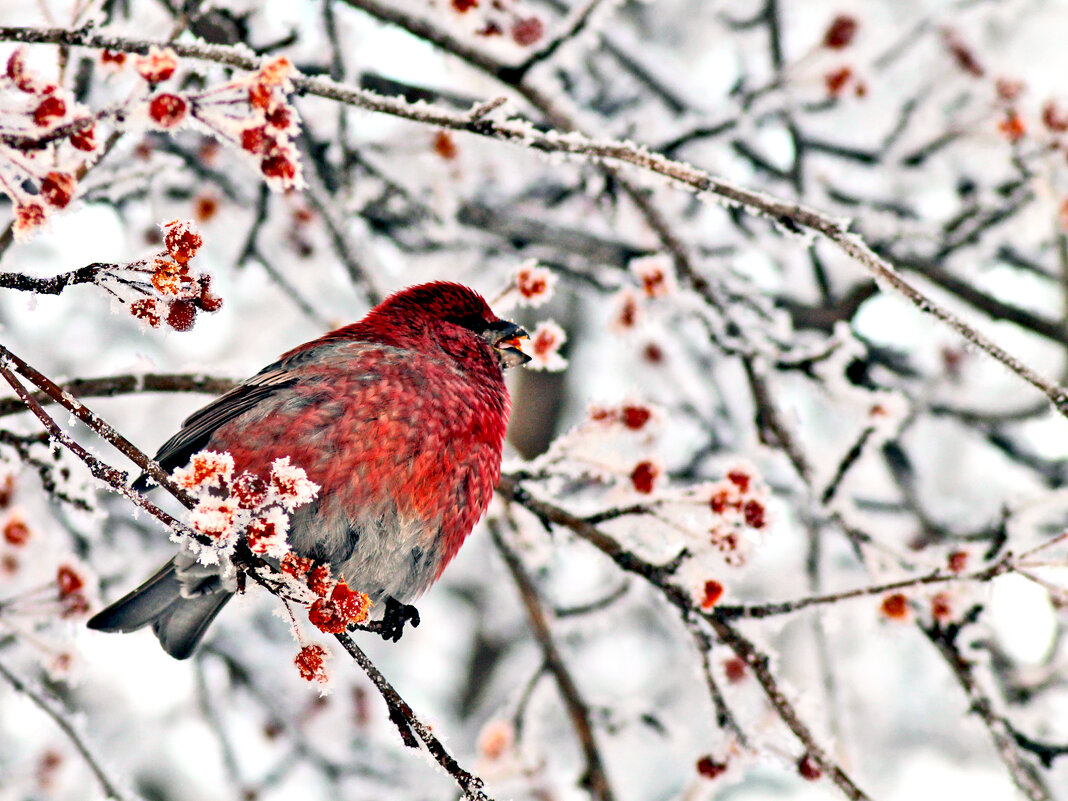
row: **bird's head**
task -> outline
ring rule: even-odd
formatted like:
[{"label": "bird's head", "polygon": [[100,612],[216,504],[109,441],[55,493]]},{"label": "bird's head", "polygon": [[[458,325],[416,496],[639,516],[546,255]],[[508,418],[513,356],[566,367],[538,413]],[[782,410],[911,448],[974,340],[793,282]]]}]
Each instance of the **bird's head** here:
[{"label": "bird's head", "polygon": [[490,352],[502,369],[527,363],[531,357],[522,352],[520,340],[527,337],[527,332],[514,323],[498,318],[481,295],[465,286],[450,282],[435,282],[410,287],[393,294],[372,309],[360,324],[370,339],[404,347],[439,347],[461,363]]}]

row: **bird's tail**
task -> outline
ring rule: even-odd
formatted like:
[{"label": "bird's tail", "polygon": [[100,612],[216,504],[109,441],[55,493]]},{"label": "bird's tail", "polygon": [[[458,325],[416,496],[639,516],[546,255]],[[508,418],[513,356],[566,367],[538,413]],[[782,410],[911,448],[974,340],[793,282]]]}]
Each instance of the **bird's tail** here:
[{"label": "bird's tail", "polygon": [[93,617],[87,624],[90,629],[113,632],[131,632],[151,623],[154,631],[165,651],[175,659],[184,659],[190,656],[203,636],[208,626],[234,593],[223,590],[188,597],[182,592],[183,583],[178,576],[174,558],[143,584]]}]

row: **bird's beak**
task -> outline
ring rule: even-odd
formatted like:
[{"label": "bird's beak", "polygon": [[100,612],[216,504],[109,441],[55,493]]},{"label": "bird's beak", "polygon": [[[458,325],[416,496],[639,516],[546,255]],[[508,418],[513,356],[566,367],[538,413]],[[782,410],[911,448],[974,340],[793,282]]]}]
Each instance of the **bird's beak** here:
[{"label": "bird's beak", "polygon": [[529,335],[524,329],[517,325],[508,321],[500,320],[489,325],[482,335],[497,353],[502,368],[508,368],[518,366],[530,361],[531,357],[522,351],[521,339],[528,339]]}]

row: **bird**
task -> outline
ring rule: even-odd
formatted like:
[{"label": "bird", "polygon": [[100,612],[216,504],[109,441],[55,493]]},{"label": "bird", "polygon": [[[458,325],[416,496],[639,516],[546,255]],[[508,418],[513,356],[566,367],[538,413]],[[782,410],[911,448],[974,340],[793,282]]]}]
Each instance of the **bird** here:
[{"label": "bird", "polygon": [[[440,281],[412,286],[390,295],[358,321],[291,349],[273,363],[185,419],[179,431],[162,445],[154,459],[168,472],[184,466],[201,450],[230,453],[236,470],[266,476],[274,460],[287,457],[321,488],[311,503],[295,510],[290,517],[289,543],[293,553],[330,566],[332,573],[385,609],[382,636],[396,641],[406,621],[418,626],[418,612],[410,604],[436,581],[486,510],[500,477],[503,444],[511,407],[503,371],[529,361],[520,340],[528,336],[519,325],[496,317],[483,297],[463,284]],[[191,657],[210,624],[237,589],[216,567],[199,564],[193,554],[182,550],[147,581],[90,619],[88,627],[99,631],[130,632],[150,624],[164,650],[177,660]],[[133,487],[147,490],[148,478],[142,474]]]}]

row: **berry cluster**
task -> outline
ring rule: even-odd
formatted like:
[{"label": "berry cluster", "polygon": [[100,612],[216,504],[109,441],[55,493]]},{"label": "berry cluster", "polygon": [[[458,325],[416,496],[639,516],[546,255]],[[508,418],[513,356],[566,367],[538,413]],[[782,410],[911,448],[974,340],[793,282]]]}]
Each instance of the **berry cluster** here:
[{"label": "berry cluster", "polygon": [[201,539],[183,538],[182,542],[204,564],[215,564],[229,557],[241,536],[245,536],[249,549],[257,555],[281,558],[289,554],[288,533],[289,513],[313,500],[320,487],[308,479],[302,469],[291,465],[288,457],[274,461],[268,478],[264,479],[247,471],[235,475],[234,461],[229,453],[203,451],[194,455],[188,466],[174,471],[175,481],[199,501],[191,513],[190,523]]},{"label": "berry cluster", "polygon": [[119,303],[126,304],[130,314],[153,327],[164,324],[176,331],[189,331],[193,326],[198,312],[212,313],[221,308],[223,302],[211,289],[211,276],[194,271],[190,263],[202,245],[202,237],[191,222],[175,220],[162,225],[165,249],[150,258],[122,265],[110,266],[99,273],[96,283],[112,294]]},{"label": "berry cluster", "polygon": [[451,12],[475,27],[474,34],[486,38],[508,37],[513,42],[521,47],[530,47],[542,40],[545,34],[545,27],[541,18],[525,9],[524,4],[515,0],[449,0],[448,5]]},{"label": "berry cluster", "polygon": [[94,117],[77,103],[66,90],[43,79],[27,66],[25,48],[19,48],[12,53],[0,78],[0,99],[5,110],[0,125],[0,190],[10,198],[14,206],[14,235],[23,240],[45,223],[49,215],[69,206],[77,191],[77,175],[97,148]]},{"label": "berry cluster", "polygon": [[[146,109],[150,124],[161,130],[171,130],[193,120],[219,139],[233,145],[255,159],[258,169],[272,188],[282,190],[302,187],[301,170],[293,139],[299,119],[296,111],[286,98],[292,87],[289,78],[294,68],[287,58],[281,57],[265,64],[260,70],[196,92],[160,91],[148,97]],[[139,73],[151,82],[170,78],[177,63],[171,51],[162,51],[151,64],[137,66]]]}]

